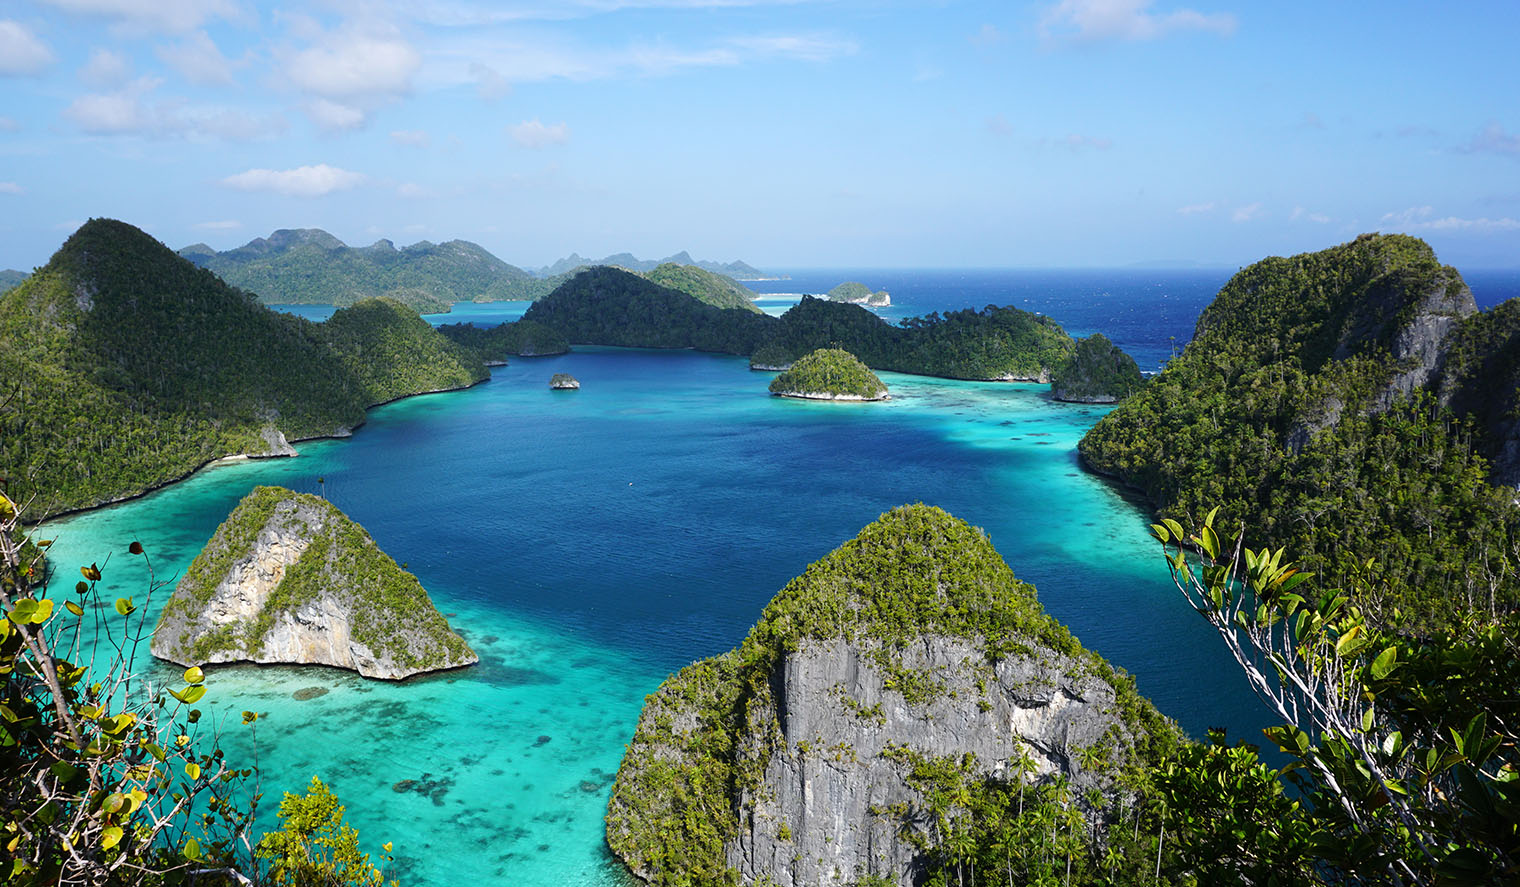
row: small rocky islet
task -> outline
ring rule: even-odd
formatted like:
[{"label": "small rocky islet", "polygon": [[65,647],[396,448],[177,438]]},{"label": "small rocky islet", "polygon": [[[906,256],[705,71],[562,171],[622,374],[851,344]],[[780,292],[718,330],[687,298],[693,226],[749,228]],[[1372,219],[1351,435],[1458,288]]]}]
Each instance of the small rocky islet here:
[{"label": "small rocky islet", "polygon": [[270,664],[318,664],[353,670],[366,677],[397,680],[422,673],[474,664],[479,658],[434,606],[417,579],[380,550],[366,531],[323,497],[263,485],[250,492],[219,527],[177,585],[156,626],[150,648],[153,656],[188,666],[241,661]]}]

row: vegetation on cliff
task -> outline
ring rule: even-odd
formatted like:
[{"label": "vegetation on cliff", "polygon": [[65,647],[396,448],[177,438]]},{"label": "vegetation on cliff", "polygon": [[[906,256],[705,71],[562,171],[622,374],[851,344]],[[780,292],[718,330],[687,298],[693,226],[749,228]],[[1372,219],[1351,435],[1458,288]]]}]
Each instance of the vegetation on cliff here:
[{"label": "vegetation on cliff", "polygon": [[478,353],[441,335],[408,306],[391,299],[368,299],[337,311],[319,327],[324,339],[361,385],[367,404],[378,404],[421,392],[467,387],[488,377],[482,360]]},{"label": "vegetation on cliff", "polygon": [[1070,356],[1052,374],[1052,395],[1059,400],[1086,402],[1115,402],[1130,395],[1144,384],[1144,378],[1135,361],[1099,332],[1077,341]]},{"label": "vegetation on cliff", "polygon": [[535,321],[521,320],[484,328],[464,323],[437,326],[438,332],[452,341],[472,351],[484,361],[501,361],[510,356],[543,356],[561,354],[569,351],[569,343],[561,333]]},{"label": "vegetation on cliff", "polygon": [[1509,325],[1512,311],[1497,312],[1492,321],[1459,319],[1472,298],[1455,270],[1441,265],[1424,242],[1402,235],[1366,236],[1326,251],[1259,262],[1234,276],[1198,321],[1195,339],[1160,374],[1091,429],[1079,446],[1087,465],[1138,487],[1155,502],[1161,515],[1195,524],[1215,504],[1221,507],[1220,526],[1250,526],[1248,544],[1289,548],[1331,584],[1357,584],[1378,621],[1428,627],[1447,623],[1464,609],[1507,610],[1520,603],[1520,583],[1513,581],[1520,517],[1511,493],[1490,486],[1484,445],[1468,420],[1441,406],[1428,387],[1414,386],[1406,393],[1396,382],[1421,368],[1419,353],[1399,360],[1390,355],[1422,330],[1455,325],[1455,365],[1466,368],[1513,358],[1484,357],[1479,342]]},{"label": "vegetation on cliff", "polygon": [[[118,499],[175,479],[222,455],[277,452],[281,436],[292,439],[326,435],[362,424],[366,405],[438,387],[441,379],[484,379],[484,369],[390,307],[367,309],[340,317],[332,328],[262,307],[250,296],[180,258],[142,231],[122,222],[100,219],[84,224],[35,275],[0,298],[0,461],[9,476],[8,494],[22,503],[29,518]],[[390,354],[401,340],[417,350],[394,369],[370,365],[367,355]],[[426,366],[436,356],[441,367]]]},{"label": "vegetation on cliff", "polygon": [[756,313],[764,313],[753,302],[758,295],[731,278],[688,264],[663,263],[643,275],[656,284],[686,293],[704,303],[720,308],[737,308]]},{"label": "vegetation on cliff", "polygon": [[349,305],[367,298],[386,296],[403,302],[424,313],[447,311],[452,302],[535,299],[548,293],[558,281],[542,280],[503,261],[476,244],[458,240],[437,244],[424,241],[399,249],[386,239],[367,247],[350,247],[321,229],[283,229],[233,250],[216,252],[200,243],[181,250],[179,254],[237,287],[256,293],[264,303]]},{"label": "vegetation on cliff", "polygon": [[932,678],[901,667],[903,651],[928,635],[970,639],[990,662],[1017,655],[1059,654],[1075,658],[1114,688],[1121,719],[1135,745],[1134,761],[1159,759],[1176,739],[1173,729],[1134,690],[1131,682],[1098,657],[1083,650],[1066,629],[1042,611],[1032,587],[1017,580],[981,532],[935,508],[919,505],[893,509],[792,581],[773,598],[739,648],[684,668],[651,695],[619,772],[607,818],[608,845],[643,876],[660,885],[732,884],[736,875],[726,867],[723,847],[738,831],[736,807],[745,791],[754,791],[777,741],[775,724],[756,736],[750,726],[755,712],[774,709],[773,678],[784,657],[806,641],[842,638],[890,676],[908,702],[934,694]]},{"label": "vegetation on cliff", "polygon": [[888,392],[887,386],[851,353],[840,349],[819,349],[800,358],[787,370],[782,372],[770,382],[769,389],[773,394],[809,398],[848,398],[864,400],[877,400],[885,398]]},{"label": "vegetation on cliff", "polygon": [[[407,674],[476,661],[472,650],[449,626],[418,581],[381,550],[364,529],[323,498],[278,487],[259,486],[245,496],[190,565],[161,614],[153,639],[153,654],[186,665],[241,660],[270,661],[264,646],[276,622],[317,601],[335,601],[346,615],[352,639]],[[287,548],[295,539],[307,545],[254,612],[213,626],[206,621],[210,606],[235,565],[252,564],[261,533],[278,532]]]}]

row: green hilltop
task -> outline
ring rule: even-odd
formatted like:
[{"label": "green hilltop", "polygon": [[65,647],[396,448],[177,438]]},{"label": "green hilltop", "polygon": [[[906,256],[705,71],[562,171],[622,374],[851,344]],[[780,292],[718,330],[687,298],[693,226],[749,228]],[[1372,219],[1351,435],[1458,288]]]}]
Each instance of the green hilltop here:
[{"label": "green hilltop", "polygon": [[[1510,303],[1480,314],[1457,270],[1440,264],[1428,244],[1404,235],[1368,235],[1316,253],[1263,260],[1235,274],[1199,318],[1194,339],[1159,375],[1090,430],[1079,446],[1086,465],[1141,489],[1163,514],[1193,527],[1217,504],[1222,527],[1246,526],[1248,545],[1286,546],[1330,585],[1363,580],[1379,597],[1363,601],[1383,621],[1425,626],[1444,624],[1472,606],[1503,611],[1520,604],[1513,570],[1520,520],[1513,493],[1514,475],[1503,476],[1506,441],[1513,443],[1516,367],[1520,360],[1520,307]],[[1364,576],[1369,558],[1377,561],[1376,575]]]},{"label": "green hilltop", "polygon": [[758,313],[764,313],[753,302],[758,295],[731,278],[688,264],[663,263],[643,275],[656,284],[686,293],[704,303],[720,308],[736,308]]},{"label": "green hilltop", "polygon": [[391,241],[383,239],[368,247],[351,247],[321,229],[282,229],[230,251],[216,252],[200,243],[180,250],[181,256],[212,271],[232,285],[255,293],[268,304],[325,304],[344,306],[366,298],[388,296],[408,304],[423,313],[445,312],[456,301],[532,300],[550,292],[559,281],[540,279],[497,258],[479,245],[459,239],[437,244],[424,241],[398,249]]},{"label": "green hilltop", "polygon": [[172,481],[219,457],[241,453],[273,455],[288,452],[288,440],[345,433],[363,422],[367,406],[411,394],[472,384],[488,375],[477,356],[444,340],[410,309],[387,300],[344,309],[323,325],[264,308],[253,297],[183,259],[139,229],[115,220],[95,219],[82,226],[35,275],[0,298],[0,375],[7,389],[0,405],[0,463],[7,470],[7,495],[24,504],[28,518],[114,501]]},{"label": "green hilltop", "polygon": [[788,369],[778,374],[770,383],[769,389],[772,393],[784,396],[817,399],[843,399],[876,400],[884,399],[888,392],[887,386],[868,368],[849,352],[837,348],[816,350],[800,358]]}]

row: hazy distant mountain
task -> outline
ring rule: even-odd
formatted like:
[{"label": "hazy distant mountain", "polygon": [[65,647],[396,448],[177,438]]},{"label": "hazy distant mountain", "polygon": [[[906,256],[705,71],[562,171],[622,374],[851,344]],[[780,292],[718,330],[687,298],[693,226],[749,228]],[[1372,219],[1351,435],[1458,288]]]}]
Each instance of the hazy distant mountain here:
[{"label": "hazy distant mountain", "polygon": [[0,293],[5,292],[17,286],[30,275],[26,272],[8,269],[0,270]]},{"label": "hazy distant mountain", "polygon": [[266,238],[257,238],[235,249],[219,253],[204,244],[193,244],[178,251],[182,257],[213,272],[232,285],[253,292],[265,303],[349,305],[368,297],[389,296],[423,311],[444,311],[455,301],[532,300],[548,293],[554,285],[505,262],[473,242],[454,240],[439,244],[423,241],[400,249],[384,238],[367,247],[351,247],[321,229],[279,229]]},{"label": "hazy distant mountain", "polygon": [[777,275],[768,274],[742,261],[725,263],[695,260],[684,250],[660,260],[641,260],[626,252],[610,255],[599,260],[591,260],[574,253],[532,273],[541,278],[564,274],[581,267],[600,265],[611,265],[638,272],[649,272],[661,265],[670,264],[694,266],[703,270],[741,280],[782,279]]}]

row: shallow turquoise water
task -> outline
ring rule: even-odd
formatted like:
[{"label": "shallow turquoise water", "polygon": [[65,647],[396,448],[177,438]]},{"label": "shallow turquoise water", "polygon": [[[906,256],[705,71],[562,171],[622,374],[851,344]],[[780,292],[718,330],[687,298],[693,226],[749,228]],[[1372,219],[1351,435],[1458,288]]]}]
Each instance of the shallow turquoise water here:
[{"label": "shallow turquoise water", "polygon": [[[367,527],[385,551],[408,565],[481,656],[480,666],[394,685],[323,669],[224,667],[210,670],[209,711],[229,717],[227,746],[236,759],[253,755],[236,712],[261,710],[257,753],[269,804],[316,773],[335,787],[369,847],[393,840],[403,884],[597,885],[622,882],[622,873],[604,854],[600,827],[611,778],[646,695],[672,670],[737,644],[776,589],[883,511],[903,502],[926,501],[984,528],[1017,575],[1036,585],[1047,608],[1089,646],[1137,676],[1140,690],[1195,734],[1216,723],[1254,739],[1265,719],[1210,632],[1172,589],[1139,509],[1076,465],[1075,444],[1103,408],[1052,403],[1044,386],[957,382],[884,374],[894,399],[882,404],[808,403],[767,397],[768,374],[749,372],[744,358],[691,353],[579,348],[561,357],[514,361],[471,390],[411,399],[376,410],[351,440],[299,443],[299,458],[222,465],[143,499],[56,523],[54,559],[70,575],[78,562],[105,561],[106,596],[142,593],[148,579],[126,545],[141,539],[162,578],[181,572],[242,495],[262,482],[313,492],[323,476],[326,496]],[[579,392],[551,392],[548,377],[564,370],[582,380]],[[330,693],[302,703],[290,694],[313,685]],[[431,793],[393,790],[403,780],[420,781]]]}]

